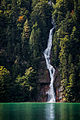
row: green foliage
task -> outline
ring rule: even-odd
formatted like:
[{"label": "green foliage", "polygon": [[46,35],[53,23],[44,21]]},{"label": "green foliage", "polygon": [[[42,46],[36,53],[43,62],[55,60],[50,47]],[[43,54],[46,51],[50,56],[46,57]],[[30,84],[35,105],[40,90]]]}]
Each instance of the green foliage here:
[{"label": "green foliage", "polygon": [[[79,48],[80,45],[79,38],[80,40],[79,31],[80,30],[78,26],[79,26],[80,21],[77,20],[78,16],[78,7],[79,5],[77,1],[70,0],[72,1],[64,0],[58,0],[60,1],[56,1],[56,3],[54,7],[53,16],[56,22],[56,29],[53,38],[53,64],[60,70],[61,80],[61,85],[63,88],[63,99],[68,102],[71,102],[80,101],[79,96],[80,98],[79,91],[80,93],[79,86],[79,81],[80,77],[79,75],[79,71],[78,71],[80,67],[79,66],[80,61],[79,60],[79,53],[80,49]],[[63,11],[64,9],[64,13]]]},{"label": "green foliage", "polygon": [[80,15],[80,4],[79,0],[51,0],[53,2],[51,7],[48,3],[50,0],[1,0],[0,3],[0,66],[1,64],[0,71],[0,101],[36,101],[37,82],[38,80],[37,76],[39,71],[40,60],[42,59],[43,53],[47,45],[47,42],[50,28],[52,28],[51,21],[52,17],[54,19],[56,26],[53,37],[53,46],[52,55],[53,53],[52,59],[53,65],[59,69],[61,77],[61,84],[63,87],[63,95],[65,100],[74,102],[75,101],[80,101],[80,94],[79,96],[80,90],[80,57],[79,53],[80,49]]},{"label": "green foliage", "polygon": [[32,31],[30,37],[29,43],[31,52],[32,52],[32,57],[35,58],[38,56],[40,47],[39,48],[40,37],[40,33],[41,33],[39,28],[38,27],[37,23],[35,23],[32,28]]},{"label": "green foliage", "polygon": [[35,86],[36,78],[33,76],[37,73],[31,68],[33,67],[31,67],[27,69],[26,68],[25,75],[21,77],[19,75],[16,79],[16,83],[20,83],[21,86],[26,86],[27,87],[28,86],[30,90],[31,85],[32,86],[34,87]]},{"label": "green foliage", "polygon": [[[37,97],[35,96],[35,91],[36,91],[36,72],[33,69],[32,67],[29,68],[28,69],[26,69],[26,71],[25,71],[25,75],[21,76],[19,74],[18,77],[17,77],[15,82],[16,82],[16,87],[19,87],[18,91],[17,91],[17,98],[19,96],[19,94],[22,94],[24,92],[24,96],[23,95],[21,99],[22,101],[29,101],[29,100],[33,100],[34,101],[35,98]],[[19,86],[20,86],[20,87]],[[25,90],[25,91],[24,91]],[[19,98],[18,99],[19,99]]]},{"label": "green foliage", "polygon": [[48,6],[48,1],[46,0],[42,0],[44,1],[40,0],[34,7],[33,10],[31,14],[31,19],[30,23],[31,21],[31,26],[32,26],[37,22],[39,28],[41,32],[41,41],[40,45],[41,43],[41,48],[42,52],[43,52],[47,45],[46,45],[48,37],[48,35],[51,25],[51,12],[52,8],[49,4]]},{"label": "green foliage", "polygon": [[32,7],[33,9],[40,0],[32,0]]},{"label": "green foliage", "polygon": [[29,54],[29,42],[30,32],[30,28],[27,18],[26,20],[23,27],[22,38],[22,51],[23,59],[28,60]]},{"label": "green foliage", "polygon": [[11,80],[10,73],[4,66],[0,66],[0,102],[4,101],[8,101],[9,99],[9,88]]},{"label": "green foliage", "polygon": [[38,29],[38,25],[37,22],[33,25],[32,29],[29,41],[30,55],[31,55],[30,58],[32,64],[36,69],[38,66],[41,53],[41,47],[42,49],[41,44],[41,32],[39,27]]}]

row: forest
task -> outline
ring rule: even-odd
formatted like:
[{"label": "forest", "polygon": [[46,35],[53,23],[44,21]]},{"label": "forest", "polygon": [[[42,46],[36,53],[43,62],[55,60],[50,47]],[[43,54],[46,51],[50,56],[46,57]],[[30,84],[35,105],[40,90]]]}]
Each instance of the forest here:
[{"label": "forest", "polygon": [[[39,65],[41,61],[43,55],[43,51],[44,51],[47,45],[48,35],[49,37],[49,31],[52,27],[51,20],[53,19],[55,23],[55,30],[53,34],[53,45],[51,55],[52,53],[52,64],[56,69],[57,67],[60,74],[60,75],[63,97],[64,101],[69,102],[80,102],[80,0],[5,0],[0,0],[0,102],[18,102],[37,101],[37,95],[38,81]],[[51,1],[50,5],[49,3]]]}]

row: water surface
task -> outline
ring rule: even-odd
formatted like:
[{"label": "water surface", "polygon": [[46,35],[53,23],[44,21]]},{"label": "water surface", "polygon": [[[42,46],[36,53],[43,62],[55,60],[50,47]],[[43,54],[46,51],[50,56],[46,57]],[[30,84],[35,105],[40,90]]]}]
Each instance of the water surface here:
[{"label": "water surface", "polygon": [[73,103],[1,103],[0,106],[0,120],[80,120],[80,104],[76,103],[72,104]]}]

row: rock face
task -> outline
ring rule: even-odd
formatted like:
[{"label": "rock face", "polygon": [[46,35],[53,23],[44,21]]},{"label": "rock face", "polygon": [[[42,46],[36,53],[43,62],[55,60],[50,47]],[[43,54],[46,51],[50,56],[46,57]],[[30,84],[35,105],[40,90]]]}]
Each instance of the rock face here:
[{"label": "rock face", "polygon": [[[39,66],[38,79],[37,85],[38,83],[37,88],[38,92],[37,101],[38,102],[47,102],[47,99],[48,97],[46,93],[49,89],[50,82],[50,78],[48,70],[47,70],[45,61],[44,56]],[[57,67],[55,73],[54,87],[56,98],[56,102],[62,102],[63,101],[62,98],[63,94],[62,96],[62,88],[61,84],[60,75]]]},{"label": "rock face", "polygon": [[55,89],[56,98],[56,102],[65,102],[63,91],[64,91],[62,84],[61,86],[61,81],[60,74],[58,70],[58,68],[56,68],[55,77],[54,85]]},{"label": "rock face", "polygon": [[46,93],[49,89],[50,80],[49,73],[46,67],[46,63],[43,55],[43,58],[39,66],[38,79],[38,84],[37,82],[38,86],[38,89],[37,87],[38,91],[38,97],[37,101],[40,102],[46,102],[47,101],[47,97],[48,97]]},{"label": "rock face", "polygon": [[49,84],[42,84],[44,83],[40,84],[40,88],[38,89],[39,93],[38,96],[38,100],[36,101],[41,102],[47,102],[47,99],[48,97],[46,93],[47,92],[49,88]]},{"label": "rock face", "polygon": [[60,85],[61,87],[60,75],[58,69],[59,68],[56,68],[55,75],[54,85],[56,97],[56,102],[60,102],[61,97],[60,94]]}]

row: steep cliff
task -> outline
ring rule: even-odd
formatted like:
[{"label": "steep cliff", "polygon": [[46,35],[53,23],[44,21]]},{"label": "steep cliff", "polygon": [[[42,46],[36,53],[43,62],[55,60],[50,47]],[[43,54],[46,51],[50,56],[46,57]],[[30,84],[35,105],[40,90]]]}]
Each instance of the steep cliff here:
[{"label": "steep cliff", "polygon": [[[42,60],[40,63],[40,65],[38,75],[37,90],[38,90],[37,101],[40,102],[46,102],[48,98],[47,94],[46,93],[49,89],[50,81],[50,77],[48,69],[47,71],[46,63],[43,55]],[[61,102],[64,100],[62,99],[63,93],[61,84],[60,73],[58,70],[58,67],[57,69],[56,67],[55,72],[54,78],[55,77],[54,83],[54,87],[56,98],[56,102]]]},{"label": "steep cliff", "polygon": [[44,56],[43,56],[39,66],[38,77],[37,87],[38,91],[38,97],[37,101],[40,102],[46,102],[47,101],[47,97],[48,97],[46,93],[49,89],[50,79],[48,70],[47,70],[45,61]]}]

